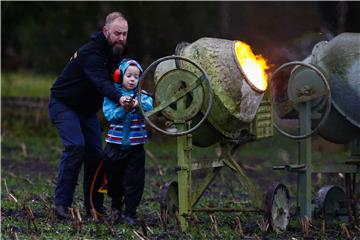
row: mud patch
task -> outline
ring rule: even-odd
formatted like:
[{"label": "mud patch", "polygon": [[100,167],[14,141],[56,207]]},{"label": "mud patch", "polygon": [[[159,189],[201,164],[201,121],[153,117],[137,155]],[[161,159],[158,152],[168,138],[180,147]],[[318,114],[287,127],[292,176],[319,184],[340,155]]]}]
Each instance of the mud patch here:
[{"label": "mud patch", "polygon": [[27,158],[23,161],[22,162],[18,161],[13,161],[12,159],[6,158],[2,158],[1,161],[2,173],[6,172],[10,174],[10,175],[14,175],[18,177],[27,177],[33,179],[31,178],[38,177],[43,177],[50,178],[56,176],[57,171],[57,167],[50,160],[33,158]]}]

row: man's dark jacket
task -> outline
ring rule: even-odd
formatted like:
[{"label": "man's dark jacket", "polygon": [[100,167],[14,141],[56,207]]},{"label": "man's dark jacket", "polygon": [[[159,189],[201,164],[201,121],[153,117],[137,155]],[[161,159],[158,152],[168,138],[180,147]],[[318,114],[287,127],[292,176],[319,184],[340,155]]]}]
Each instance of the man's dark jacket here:
[{"label": "man's dark jacket", "polygon": [[85,114],[96,113],[102,105],[104,95],[115,102],[118,102],[121,95],[115,88],[111,79],[111,75],[117,65],[120,61],[119,57],[113,57],[111,49],[107,42],[106,38],[102,32],[98,32],[91,36],[91,41],[80,48],[71,58],[60,75],[51,88],[51,93],[53,97],[72,108],[74,111]]}]

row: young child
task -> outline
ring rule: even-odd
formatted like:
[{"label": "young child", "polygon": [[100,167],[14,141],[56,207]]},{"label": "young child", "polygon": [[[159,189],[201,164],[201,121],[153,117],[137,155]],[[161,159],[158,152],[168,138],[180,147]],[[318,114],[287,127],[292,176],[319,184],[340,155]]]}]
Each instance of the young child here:
[{"label": "young child", "polygon": [[[114,75],[115,86],[122,95],[119,105],[104,97],[103,110],[104,114],[110,125],[106,138],[107,143],[104,152],[104,160],[105,172],[108,183],[108,194],[112,200],[112,211],[110,217],[112,222],[121,221],[126,224],[133,225],[137,223],[136,216],[136,209],[140,202],[144,189],[145,171],[144,167],[145,163],[145,157],[144,144],[147,140],[147,133],[144,120],[139,109],[139,99],[137,95],[137,89],[140,76],[143,71],[139,63],[131,59],[124,59],[120,64]],[[152,109],[153,99],[147,95],[141,93],[141,101],[144,111],[148,111]],[[122,208],[125,204],[124,212]]]}]

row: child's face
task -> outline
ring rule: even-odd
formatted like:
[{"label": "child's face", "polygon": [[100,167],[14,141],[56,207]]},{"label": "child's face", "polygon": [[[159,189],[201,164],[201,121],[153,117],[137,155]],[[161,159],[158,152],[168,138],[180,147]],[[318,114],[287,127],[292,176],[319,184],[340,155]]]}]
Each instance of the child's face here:
[{"label": "child's face", "polygon": [[134,65],[130,65],[125,72],[123,79],[122,87],[127,90],[132,90],[137,87],[140,75],[140,70],[135,66]]}]

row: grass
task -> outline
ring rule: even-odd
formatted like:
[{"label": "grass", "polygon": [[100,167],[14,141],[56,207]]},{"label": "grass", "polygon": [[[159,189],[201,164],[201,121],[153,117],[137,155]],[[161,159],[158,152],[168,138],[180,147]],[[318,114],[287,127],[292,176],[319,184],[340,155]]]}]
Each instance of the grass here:
[{"label": "grass", "polygon": [[[122,225],[111,226],[116,237],[112,236],[106,224],[95,223],[90,219],[85,220],[80,227],[74,222],[64,223],[53,218],[53,203],[57,164],[61,151],[60,143],[57,138],[26,135],[20,138],[16,136],[9,135],[2,139],[2,189],[1,232],[4,239],[12,238],[16,235],[20,239],[140,239],[133,231],[142,232],[141,227],[130,227]],[[159,196],[160,186],[170,180],[176,180],[176,146],[174,138],[164,138],[156,133],[146,147],[147,151],[145,191],[137,214],[143,217],[146,224],[152,232],[147,231],[148,239],[239,239],[240,235],[236,229],[235,218],[239,216],[245,238],[254,239],[261,238],[264,234],[260,229],[259,225],[263,220],[263,215],[252,213],[216,213],[218,232],[211,223],[210,215],[205,213],[196,213],[196,219],[191,221],[191,226],[188,233],[180,233],[175,225],[170,226],[165,231],[161,226],[159,215]],[[251,207],[251,203],[242,189],[237,179],[231,171],[225,170],[216,178],[204,195],[199,203],[199,207],[215,206],[220,207]],[[277,177],[284,179],[284,173],[276,173],[263,165],[271,165],[270,161],[276,159],[276,151],[277,147],[271,148],[267,140],[246,145],[236,154],[243,159],[245,163],[251,165],[256,158],[258,175],[265,175],[268,182]],[[343,239],[340,223],[326,229],[326,233],[321,233],[321,220],[314,220],[309,234],[317,239]],[[273,232],[266,234],[267,239],[302,239],[304,235],[297,218],[293,217],[286,232],[277,234]],[[205,149],[193,147],[193,157],[198,159],[203,158],[210,159],[216,156],[216,145]],[[82,193],[80,181],[75,193],[74,207],[79,208],[83,217]],[[29,219],[23,206],[30,206],[34,214],[34,226]],[[17,203],[9,198],[4,183],[5,179],[10,193],[18,199]],[[287,140],[276,139],[283,149],[293,147],[284,145]],[[349,229],[352,236],[356,236],[356,230]],[[110,200],[107,196],[105,205],[109,206]],[[196,177],[202,176],[194,174],[194,182]],[[274,156],[267,158],[265,156],[271,156],[271,151]]]},{"label": "grass", "polygon": [[45,97],[49,96],[50,92],[50,88],[57,76],[51,75],[40,75],[35,73],[29,72],[1,72],[1,96],[16,96],[39,97]]}]

